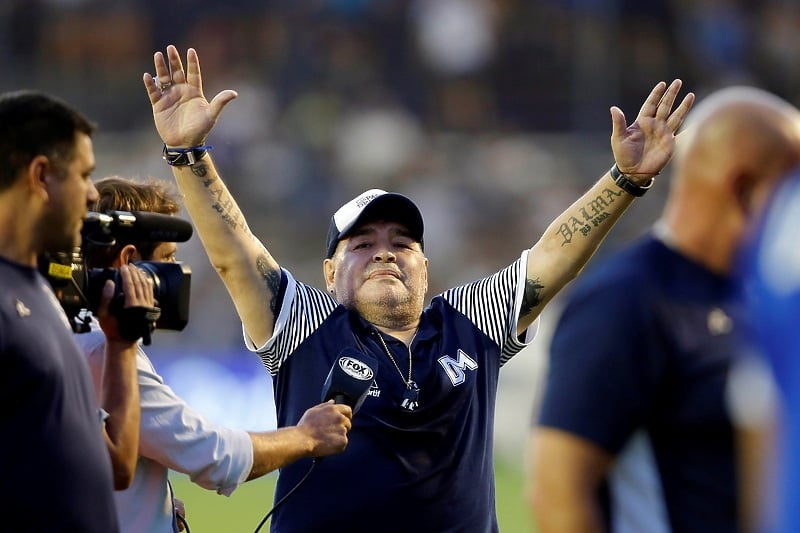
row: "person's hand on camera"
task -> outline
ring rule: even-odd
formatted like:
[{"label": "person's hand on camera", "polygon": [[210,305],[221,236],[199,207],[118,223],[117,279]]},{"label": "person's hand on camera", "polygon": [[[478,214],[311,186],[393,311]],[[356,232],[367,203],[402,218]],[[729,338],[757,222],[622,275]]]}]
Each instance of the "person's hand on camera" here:
[{"label": "person's hand on camera", "polygon": [[155,303],[152,279],[140,269],[132,265],[123,265],[119,269],[122,292],[124,296],[124,302],[120,311],[116,312],[112,309],[112,303],[115,293],[115,283],[110,280],[105,282],[96,318],[105,334],[108,342],[135,343],[143,334],[134,335],[130,332],[132,326],[137,333],[145,331],[149,334],[147,327],[140,324],[131,324],[130,321],[146,319],[138,316],[137,310],[147,311],[155,309]]},{"label": "person's hand on camera", "polygon": [[126,313],[133,311],[133,316],[145,316],[147,311],[154,309],[153,281],[143,271],[133,265],[124,265],[119,268],[119,275],[124,301],[120,306],[114,301],[115,283],[109,279],[104,286],[99,306],[95,315],[106,337],[105,350],[105,361],[103,370],[101,407],[109,414],[105,421],[105,436],[112,462],[114,474],[114,486],[116,490],[123,490],[129,487],[134,477],[138,454],[140,412],[136,362],[139,339],[144,335],[130,332],[143,332],[147,343],[152,326],[148,322],[138,322]]}]

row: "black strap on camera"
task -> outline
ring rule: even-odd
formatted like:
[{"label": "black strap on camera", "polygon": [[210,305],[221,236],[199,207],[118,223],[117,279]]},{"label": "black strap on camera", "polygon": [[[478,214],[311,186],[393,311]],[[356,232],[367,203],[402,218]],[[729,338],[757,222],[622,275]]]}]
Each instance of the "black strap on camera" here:
[{"label": "black strap on camera", "polygon": [[118,310],[114,314],[118,319],[120,335],[126,340],[131,341],[135,341],[142,337],[144,345],[151,345],[151,334],[155,330],[157,321],[160,317],[162,311],[157,307],[150,307],[136,306],[134,307],[124,307]]}]

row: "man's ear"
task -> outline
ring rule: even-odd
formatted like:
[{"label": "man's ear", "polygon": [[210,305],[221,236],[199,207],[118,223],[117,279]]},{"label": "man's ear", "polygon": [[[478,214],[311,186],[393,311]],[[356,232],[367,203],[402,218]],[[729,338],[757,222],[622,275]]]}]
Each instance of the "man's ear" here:
[{"label": "man's ear", "polygon": [[27,173],[26,177],[28,185],[33,193],[40,196],[44,200],[49,199],[49,188],[48,190],[49,181],[55,178],[54,170],[47,157],[43,155],[38,155],[31,160],[27,167]]},{"label": "man's ear", "polygon": [[749,216],[753,210],[753,198],[757,185],[759,181],[758,177],[746,173],[742,173],[737,175],[732,179],[731,184],[733,195],[740,210],[745,216]]},{"label": "man's ear", "polygon": [[334,282],[336,266],[334,259],[326,258],[323,262],[323,274],[326,285],[326,289],[328,292],[332,292],[334,288]]},{"label": "man's ear", "polygon": [[129,264],[135,261],[141,260],[141,256],[138,251],[136,247],[132,244],[126,244],[120,251],[115,261],[114,267],[118,267],[120,266]]}]

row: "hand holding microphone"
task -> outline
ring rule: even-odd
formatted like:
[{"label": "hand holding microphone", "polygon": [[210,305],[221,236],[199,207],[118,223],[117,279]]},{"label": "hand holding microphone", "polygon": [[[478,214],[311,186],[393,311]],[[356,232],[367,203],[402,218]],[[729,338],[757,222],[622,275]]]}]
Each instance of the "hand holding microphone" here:
[{"label": "hand holding microphone", "polygon": [[322,403],[306,410],[296,426],[303,431],[312,442],[310,455],[316,458],[329,455],[340,453],[345,449],[348,443],[348,433],[351,428],[352,409],[346,405],[330,403]]},{"label": "hand holding microphone", "polygon": [[[321,401],[326,402],[333,400],[334,404],[324,403],[306,411],[298,425],[303,425],[307,418],[313,420],[327,416],[325,409],[338,409],[343,415],[348,417],[345,429],[341,436],[341,440],[333,440],[329,439],[325,442],[320,441],[320,447],[315,456],[318,461],[322,456],[342,452],[347,444],[347,433],[351,426],[351,418],[358,411],[366,397],[374,379],[376,363],[372,361],[372,367],[365,363],[363,354],[353,348],[345,348],[337,357],[324,383]],[[316,422],[320,429],[324,429],[325,426]]]},{"label": "hand holding microphone", "polygon": [[[322,398],[323,402],[333,399],[335,403],[349,405],[355,414],[361,406],[374,380],[375,370],[364,362],[365,356],[354,348],[346,348],[339,353],[327,377],[323,387]],[[377,368],[377,363],[371,360],[371,364]]]},{"label": "hand holding microphone", "polygon": [[257,526],[254,533],[258,533],[272,513],[291,496],[308,477],[324,456],[340,453],[346,448],[348,441],[347,435],[352,426],[352,417],[361,406],[373,382],[377,365],[377,361],[371,361],[371,367],[364,362],[365,356],[354,348],[344,348],[336,358],[323,386],[321,403],[307,410],[297,424],[297,428],[304,429],[315,443],[312,447],[313,462],[311,467],[302,479],[278,501]]}]

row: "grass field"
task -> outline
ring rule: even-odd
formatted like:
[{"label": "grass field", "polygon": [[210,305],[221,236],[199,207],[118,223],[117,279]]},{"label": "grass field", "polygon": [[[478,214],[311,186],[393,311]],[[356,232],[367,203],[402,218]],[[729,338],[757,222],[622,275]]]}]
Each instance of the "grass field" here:
[{"label": "grass field", "polygon": [[[192,533],[252,533],[271,508],[275,481],[277,474],[273,473],[262,478],[246,483],[238,489],[228,498],[200,488],[190,482],[186,476],[174,473],[171,477],[176,496],[185,502],[189,526]],[[497,510],[500,529],[503,533],[531,533],[533,530],[523,503],[522,483],[523,483],[520,467],[507,465],[497,462],[496,467]],[[268,532],[268,523],[261,528],[260,533]]]}]

